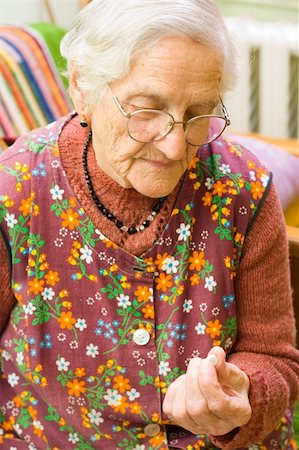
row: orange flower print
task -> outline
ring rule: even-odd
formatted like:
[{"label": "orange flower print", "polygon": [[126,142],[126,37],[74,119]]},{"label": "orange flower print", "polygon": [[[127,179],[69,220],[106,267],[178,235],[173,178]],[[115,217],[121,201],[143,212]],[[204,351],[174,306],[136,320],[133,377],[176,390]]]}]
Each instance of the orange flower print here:
[{"label": "orange flower print", "polygon": [[208,326],[206,329],[206,333],[210,334],[210,336],[213,340],[217,335],[218,337],[220,334],[220,330],[222,327],[218,319],[213,322],[212,321],[208,321]]},{"label": "orange flower print", "polygon": [[206,206],[211,206],[212,198],[213,198],[211,193],[207,191],[203,197],[202,196],[203,205]]},{"label": "orange flower print", "polygon": [[226,185],[219,180],[215,184],[214,182],[213,189],[213,195],[219,195],[217,196],[222,197],[223,194],[227,192],[226,187]]},{"label": "orange flower print", "polygon": [[72,329],[74,324],[76,321],[76,319],[72,317],[72,312],[70,311],[66,311],[68,312],[63,312],[61,313],[61,317],[56,320],[60,323],[60,327],[63,329],[67,328],[68,330]]},{"label": "orange flower print", "polygon": [[69,388],[68,394],[71,396],[73,395],[77,397],[78,397],[82,394],[80,393],[84,393],[86,390],[84,386],[85,385],[85,381],[79,381],[76,379],[72,380],[74,381],[69,381],[66,386]]},{"label": "orange flower print", "polygon": [[164,260],[168,257],[169,257],[168,253],[164,253],[162,254],[157,254],[156,260],[155,263],[159,269],[160,270],[162,270],[162,267],[164,263]]},{"label": "orange flower print", "polygon": [[138,286],[136,292],[135,290],[134,294],[139,302],[146,302],[150,300],[152,296],[152,293],[150,289],[146,286]]},{"label": "orange flower print", "polygon": [[144,315],[144,318],[148,319],[146,318],[154,319],[154,308],[152,304],[146,304],[145,307],[142,308],[142,311]]},{"label": "orange flower print", "polygon": [[55,272],[50,270],[45,276],[47,286],[48,285],[55,286],[56,283],[60,280],[58,272]]},{"label": "orange flower print", "polygon": [[76,368],[75,373],[76,376],[79,377],[85,376],[86,373],[85,368]]},{"label": "orange flower print", "polygon": [[189,269],[191,270],[195,270],[200,271],[202,267],[204,267],[206,262],[204,258],[204,252],[202,252],[198,253],[197,251],[193,251],[193,257],[192,255],[189,259],[190,264]]},{"label": "orange flower print", "polygon": [[253,199],[258,199],[262,198],[263,193],[265,190],[265,189],[262,185],[260,181],[252,181],[251,184],[251,192]]},{"label": "orange flower print", "polygon": [[80,223],[78,219],[79,215],[77,212],[69,208],[66,212],[61,213],[60,217],[63,219],[62,223],[62,227],[66,227],[70,229],[70,230],[74,230],[75,227],[79,225],[79,223]]},{"label": "orange flower print", "polygon": [[130,412],[133,414],[140,414],[141,409],[142,409],[140,404],[137,402],[133,402],[135,403],[130,404]]},{"label": "orange flower print", "polygon": [[19,212],[20,210],[25,218],[30,212],[31,208],[31,197],[30,197],[26,199],[23,199],[21,202],[20,208],[19,206]]},{"label": "orange flower print", "polygon": [[131,389],[131,387],[129,383],[129,379],[128,378],[124,378],[123,375],[119,375],[113,378],[114,383],[113,386],[113,387],[119,391],[120,393],[124,393],[126,391]]},{"label": "orange flower print", "polygon": [[150,439],[149,438],[149,442],[153,448],[157,448],[161,446],[164,442],[165,444],[165,437],[163,432],[160,432],[160,433],[156,435]]},{"label": "orange flower print", "polygon": [[157,284],[157,288],[158,290],[162,290],[162,292],[166,292],[168,287],[169,289],[172,285],[171,278],[173,276],[169,275],[165,275],[164,273],[160,273],[159,277],[155,279],[155,281]]},{"label": "orange flower print", "polygon": [[200,277],[196,274],[192,275],[190,278],[191,284],[192,286],[197,285],[200,283]]},{"label": "orange flower print", "polygon": [[113,408],[115,412],[121,412],[119,413],[124,414],[126,413],[126,409],[129,407],[129,403],[127,401],[126,397],[123,396],[120,402],[117,406],[112,405]]},{"label": "orange flower print", "polygon": [[33,281],[29,281],[28,284],[30,287],[29,286],[29,291],[34,293],[34,295],[38,295],[39,293],[43,291],[44,280],[39,280],[36,278],[35,277]]}]

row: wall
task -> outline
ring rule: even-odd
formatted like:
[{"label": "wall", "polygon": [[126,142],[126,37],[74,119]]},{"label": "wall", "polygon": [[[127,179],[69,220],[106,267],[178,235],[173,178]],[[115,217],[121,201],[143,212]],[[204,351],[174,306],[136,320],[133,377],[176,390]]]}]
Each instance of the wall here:
[{"label": "wall", "polygon": [[[0,23],[21,23],[23,24],[50,20],[48,13],[47,14],[46,2],[42,0],[0,0]],[[71,24],[74,16],[79,10],[79,0],[50,0],[49,2],[51,6],[56,23],[62,27],[68,28]]]}]

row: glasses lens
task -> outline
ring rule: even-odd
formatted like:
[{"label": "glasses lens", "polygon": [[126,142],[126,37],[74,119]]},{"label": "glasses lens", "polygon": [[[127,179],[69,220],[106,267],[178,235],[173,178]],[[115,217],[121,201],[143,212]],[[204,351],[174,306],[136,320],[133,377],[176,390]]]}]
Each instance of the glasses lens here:
[{"label": "glasses lens", "polygon": [[131,137],[135,140],[143,143],[156,141],[167,135],[170,130],[172,126],[172,120],[171,116],[166,113],[162,111],[147,109],[149,110],[139,110],[132,113],[130,118],[128,121],[128,132]]},{"label": "glasses lens", "polygon": [[198,146],[210,143],[222,134],[226,126],[226,121],[224,118],[216,116],[203,116],[201,117],[196,117],[190,120],[186,127],[185,131],[186,135],[186,140],[189,144]]}]

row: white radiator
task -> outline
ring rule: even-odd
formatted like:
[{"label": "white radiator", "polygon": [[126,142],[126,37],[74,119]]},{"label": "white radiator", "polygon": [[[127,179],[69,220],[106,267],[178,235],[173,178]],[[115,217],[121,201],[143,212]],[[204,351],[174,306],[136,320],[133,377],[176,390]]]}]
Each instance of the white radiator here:
[{"label": "white radiator", "polygon": [[234,17],[224,19],[232,35],[239,57],[239,79],[235,90],[226,95],[225,100],[232,119],[232,130],[245,133],[254,132],[273,137],[284,138],[298,138],[299,102],[298,88],[299,80],[298,60],[299,50],[299,24],[281,23],[266,23]]}]

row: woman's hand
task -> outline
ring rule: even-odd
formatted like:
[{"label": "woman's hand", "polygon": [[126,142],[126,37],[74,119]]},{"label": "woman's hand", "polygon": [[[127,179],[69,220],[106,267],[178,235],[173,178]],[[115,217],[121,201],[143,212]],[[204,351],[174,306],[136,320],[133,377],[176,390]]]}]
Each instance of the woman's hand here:
[{"label": "woman's hand", "polygon": [[[248,397],[250,383],[247,375],[235,365],[226,362],[224,350],[220,347],[213,347],[206,359],[195,358],[191,359],[186,373],[175,380],[169,387],[163,403],[163,410],[170,420],[195,434],[209,434],[217,436],[223,435],[238,427],[244,425],[250,420],[252,412]],[[216,366],[212,363],[216,362]]]}]

